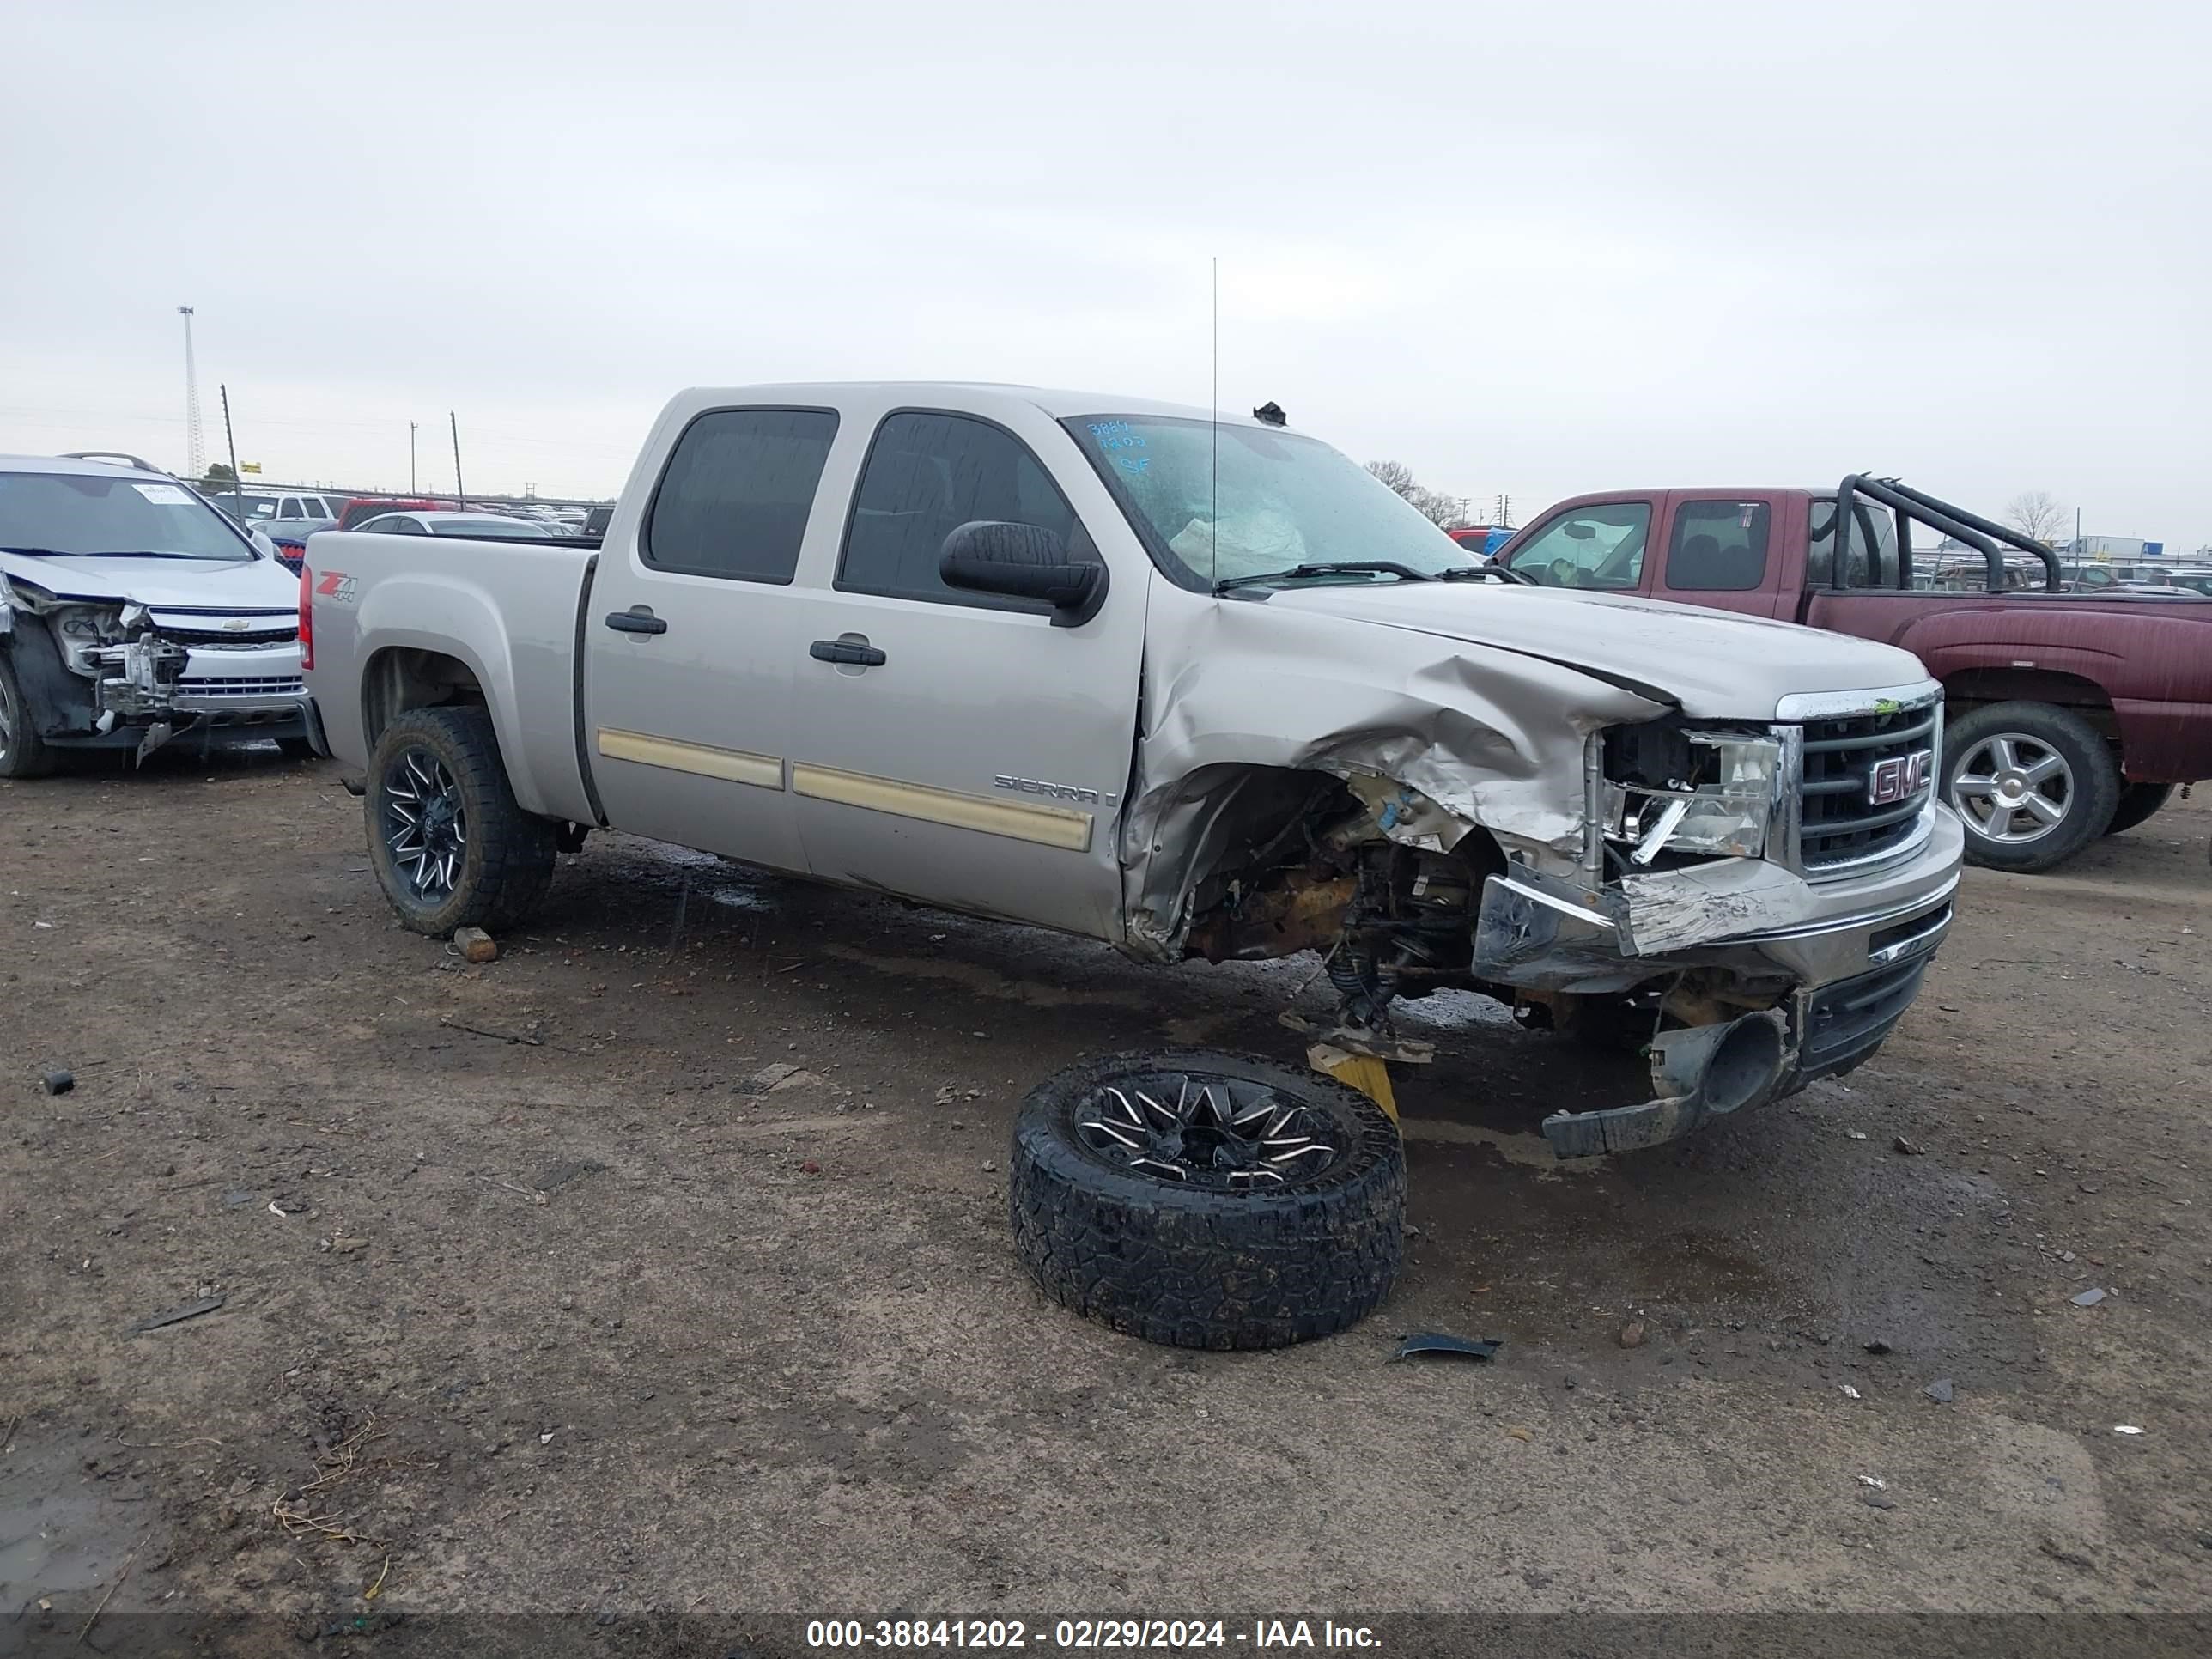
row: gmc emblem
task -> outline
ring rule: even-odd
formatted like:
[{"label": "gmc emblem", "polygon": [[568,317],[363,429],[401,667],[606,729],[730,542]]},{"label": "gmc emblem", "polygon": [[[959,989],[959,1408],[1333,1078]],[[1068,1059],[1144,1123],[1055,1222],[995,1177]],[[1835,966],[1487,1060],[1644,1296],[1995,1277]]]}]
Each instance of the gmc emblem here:
[{"label": "gmc emblem", "polygon": [[1884,759],[1875,763],[1869,778],[1868,793],[1870,803],[1877,806],[1898,803],[1909,799],[1928,785],[1932,761],[1932,750],[1922,750],[1908,756]]}]

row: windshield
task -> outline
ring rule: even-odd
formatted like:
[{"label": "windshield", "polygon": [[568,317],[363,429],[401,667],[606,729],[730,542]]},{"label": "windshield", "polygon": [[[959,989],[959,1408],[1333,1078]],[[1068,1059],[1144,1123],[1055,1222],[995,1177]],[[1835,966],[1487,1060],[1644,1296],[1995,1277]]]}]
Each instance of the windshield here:
[{"label": "windshield", "polygon": [[143,478],[74,474],[0,471],[0,548],[42,550],[70,556],[136,553],[232,562],[249,560],[255,556],[222,517],[182,484]]},{"label": "windshield", "polygon": [[[1098,414],[1063,422],[1099,471],[1164,570],[1194,588],[1324,562],[1390,562],[1426,574],[1474,566],[1479,562],[1407,502],[1340,453],[1311,438],[1196,419]],[[1392,580],[1371,573],[1331,575],[1332,581]]]}]

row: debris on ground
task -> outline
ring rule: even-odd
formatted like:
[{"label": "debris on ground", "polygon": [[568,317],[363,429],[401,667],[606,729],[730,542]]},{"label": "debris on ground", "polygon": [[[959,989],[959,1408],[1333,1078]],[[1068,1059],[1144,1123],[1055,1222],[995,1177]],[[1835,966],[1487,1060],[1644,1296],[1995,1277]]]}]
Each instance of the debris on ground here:
[{"label": "debris on ground", "polygon": [[1868,1507],[1885,1510],[1893,1510],[1898,1507],[1897,1500],[1877,1492],[1868,1492],[1862,1494],[1862,1500]]},{"label": "debris on ground", "polygon": [[1871,1355],[1879,1356],[1887,1355],[1893,1352],[1892,1346],[1886,1341],[1880,1339],[1874,1339],[1863,1344],[1863,1351]]},{"label": "debris on ground", "polygon": [[497,959],[500,951],[497,942],[481,927],[465,927],[455,929],[452,939],[464,958],[472,963],[488,963]]},{"label": "debris on ground", "polygon": [[1841,1392],[1849,1399],[1856,1401],[1863,1398],[1861,1392],[1850,1384],[1845,1383],[1840,1385]]},{"label": "debris on ground", "polygon": [[799,1167],[801,1173],[811,1176],[819,1176],[822,1172],[822,1168],[818,1163],[811,1159],[802,1162]]},{"label": "debris on ground", "polygon": [[1619,1346],[1625,1349],[1632,1349],[1642,1346],[1646,1339],[1646,1327],[1642,1320],[1632,1320],[1623,1325],[1618,1334]]},{"label": "debris on ground", "polygon": [[2103,1288],[2091,1288],[2077,1294],[2069,1299],[2074,1305],[2082,1307],[2094,1306],[2106,1299],[2108,1292]]},{"label": "debris on ground", "polygon": [[1443,1333],[1431,1332],[1405,1335],[1389,1358],[1393,1363],[1413,1357],[1430,1355],[1463,1358],[1477,1361],[1489,1361],[1503,1346],[1503,1339],[1471,1340]]},{"label": "debris on ground", "polygon": [[2141,1426],[2124,1424],[2113,1425],[2112,1431],[2117,1434],[2131,1437],[2142,1435],[2145,1431]]},{"label": "debris on ground", "polygon": [[1855,1477],[1862,1486],[1878,1491],[1887,1491],[1887,1482],[1882,1477],[1862,1474]]},{"label": "debris on ground", "polygon": [[599,1162],[579,1159],[567,1159],[554,1163],[538,1176],[533,1184],[539,1192],[550,1192],[588,1175],[603,1171],[608,1166]]},{"label": "debris on ground", "polygon": [[268,1212],[281,1218],[288,1218],[307,1213],[308,1206],[304,1201],[294,1197],[284,1196],[272,1200],[266,1206]]},{"label": "debris on ground", "polygon": [[1923,1146],[1899,1133],[1893,1136],[1892,1144],[1894,1151],[1904,1155],[1922,1155],[1925,1150]]},{"label": "debris on ground", "polygon": [[44,1092],[50,1097],[68,1093],[73,1090],[76,1080],[73,1073],[66,1069],[52,1068],[43,1073],[41,1080]]},{"label": "debris on ground", "polygon": [[133,1328],[135,1333],[143,1333],[178,1323],[216,1310],[225,1305],[228,1297],[219,1293],[198,1298],[166,1311],[154,1315]]},{"label": "debris on ground", "polygon": [[347,1254],[357,1252],[367,1248],[368,1242],[366,1238],[353,1235],[345,1235],[334,1237],[331,1242],[331,1248],[336,1253]]},{"label": "debris on ground", "polygon": [[759,1096],[820,1084],[824,1080],[819,1074],[790,1063],[776,1062],[763,1066],[736,1086],[736,1092],[745,1095]]},{"label": "debris on ground", "polygon": [[1954,1381],[1948,1378],[1939,1378],[1929,1385],[1922,1391],[1929,1399],[1939,1404],[1949,1404],[1954,1401],[1955,1390]]},{"label": "debris on ground", "polygon": [[1847,1139],[1856,1141],[1865,1141],[1869,1138],[1865,1132],[1858,1130],[1846,1130],[1845,1134]]}]

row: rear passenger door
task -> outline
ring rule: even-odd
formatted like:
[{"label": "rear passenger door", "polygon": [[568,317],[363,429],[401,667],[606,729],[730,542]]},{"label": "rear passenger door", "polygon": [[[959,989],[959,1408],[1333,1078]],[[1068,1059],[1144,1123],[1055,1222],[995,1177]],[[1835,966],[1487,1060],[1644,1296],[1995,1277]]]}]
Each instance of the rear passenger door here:
[{"label": "rear passenger door", "polygon": [[1654,596],[1749,616],[1773,617],[1782,603],[1772,504],[1765,499],[1678,491],[1670,497],[1671,514]]},{"label": "rear passenger door", "polygon": [[[602,809],[615,828],[788,871],[805,870],[785,780],[792,731],[790,703],[794,659],[803,655],[801,606],[793,582],[840,416],[829,408],[729,407],[697,412],[684,428],[642,513],[605,544],[582,626],[586,678],[583,733]],[[544,641],[529,643],[566,650],[568,641]]]},{"label": "rear passenger door", "polygon": [[[883,414],[861,461],[831,583],[802,597],[807,621],[794,655],[799,677],[792,788],[809,866],[817,876],[882,888],[960,910],[1006,915],[1104,939],[1119,936],[1120,874],[1115,830],[1132,763],[1144,624],[1146,584],[1133,579],[1111,586],[1098,613],[1079,627],[1054,627],[1045,605],[948,588],[938,573],[943,541],[955,526],[974,520],[1017,521],[1054,530],[1078,559],[1101,557],[1085,519],[1117,513],[1066,433],[1039,410],[1023,432],[972,414],[895,408]],[[1064,453],[1066,490],[1037,455]]]}]

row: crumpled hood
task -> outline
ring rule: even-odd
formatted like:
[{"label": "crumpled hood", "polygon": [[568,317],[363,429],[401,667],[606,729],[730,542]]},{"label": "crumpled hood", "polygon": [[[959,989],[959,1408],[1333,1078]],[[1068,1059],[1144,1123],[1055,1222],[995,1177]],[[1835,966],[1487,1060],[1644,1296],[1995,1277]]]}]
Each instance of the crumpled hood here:
[{"label": "crumpled hood", "polygon": [[1276,591],[1264,604],[1326,614],[1517,652],[1665,690],[1692,716],[1771,720],[1779,699],[1795,694],[1884,689],[1917,683],[1928,678],[1917,659],[1903,650],[1821,630],[1635,598],[1492,582],[1402,582],[1363,586],[1322,585]]},{"label": "crumpled hood", "polygon": [[154,558],[68,557],[38,558],[10,553],[0,557],[0,569],[64,598],[140,603],[153,610],[221,611],[236,614],[296,612],[300,579],[269,558],[230,562]]}]

